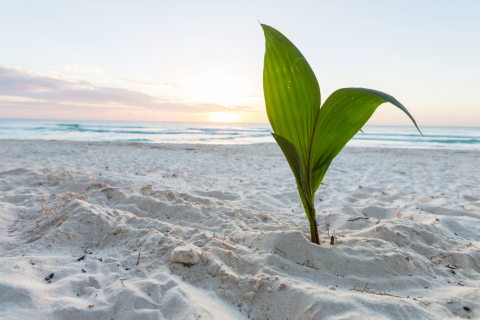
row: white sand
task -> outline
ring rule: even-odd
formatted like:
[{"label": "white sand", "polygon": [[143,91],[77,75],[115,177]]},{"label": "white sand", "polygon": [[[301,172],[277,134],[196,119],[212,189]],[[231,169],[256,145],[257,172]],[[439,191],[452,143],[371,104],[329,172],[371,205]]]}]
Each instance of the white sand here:
[{"label": "white sand", "polygon": [[[480,318],[480,251],[468,243],[480,248],[480,152],[433,150],[347,148],[337,157],[318,192],[316,204],[322,243],[319,247],[309,242],[309,229],[288,164],[277,146],[226,146],[38,141],[0,141],[0,319],[378,319],[419,319]],[[189,266],[171,262],[171,251],[177,247],[199,252],[199,263]],[[324,220],[329,213],[330,228],[339,238],[336,246],[329,245]],[[57,212],[41,213],[41,199],[48,210],[57,202]],[[370,293],[353,291],[353,287],[363,289],[367,282]],[[371,294],[379,291],[399,297]],[[50,282],[44,279],[53,272]],[[140,264],[136,265],[141,248]]]}]

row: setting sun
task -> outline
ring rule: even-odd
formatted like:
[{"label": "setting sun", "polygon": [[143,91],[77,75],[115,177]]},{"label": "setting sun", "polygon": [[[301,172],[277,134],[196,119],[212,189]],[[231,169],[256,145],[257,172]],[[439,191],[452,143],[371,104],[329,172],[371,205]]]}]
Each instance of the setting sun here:
[{"label": "setting sun", "polygon": [[230,107],[244,104],[244,97],[247,93],[246,84],[246,80],[242,78],[230,78],[226,75],[221,74],[216,77],[202,78],[186,85],[186,88],[191,95],[195,97],[196,100],[206,103],[211,103],[226,107]]},{"label": "setting sun", "polygon": [[211,112],[210,115],[210,120],[214,122],[236,122],[239,120],[239,116],[235,114],[231,113],[221,112]]}]

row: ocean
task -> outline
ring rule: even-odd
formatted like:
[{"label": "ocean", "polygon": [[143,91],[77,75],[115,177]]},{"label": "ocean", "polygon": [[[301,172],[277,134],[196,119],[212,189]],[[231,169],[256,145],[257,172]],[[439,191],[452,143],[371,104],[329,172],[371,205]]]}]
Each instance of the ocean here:
[{"label": "ocean", "polygon": [[[154,143],[191,143],[214,144],[275,144],[274,140],[270,134],[271,127],[267,124],[219,123],[142,122],[126,121],[72,121],[50,120],[20,120],[0,119],[0,139],[100,141],[120,141]],[[364,133],[359,132],[348,144],[348,146],[377,147],[428,148],[464,149],[480,149],[480,127],[444,127],[422,126],[423,138],[412,124],[411,126],[367,126],[363,128]]]}]

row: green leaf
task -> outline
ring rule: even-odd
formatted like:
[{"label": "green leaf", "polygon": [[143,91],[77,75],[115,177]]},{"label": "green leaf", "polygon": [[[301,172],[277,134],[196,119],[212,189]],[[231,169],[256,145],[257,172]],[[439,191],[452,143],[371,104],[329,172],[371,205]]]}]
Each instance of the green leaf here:
[{"label": "green leaf", "polygon": [[412,121],[419,132],[422,136],[424,136],[423,135],[418,126],[414,118],[404,106],[392,96],[383,92],[377,90],[364,88],[346,88],[349,89],[356,89],[365,91],[382,98],[386,101],[384,102],[389,102],[396,106],[409,116],[408,117],[412,120]]},{"label": "green leaf", "polygon": [[419,131],[417,124],[406,108],[393,97],[385,93],[371,89],[359,88],[344,88],[336,91],[327,99],[321,109],[317,120],[316,129],[314,134],[312,152],[312,161],[314,170],[318,170],[330,163],[346,144],[364,125],[367,122],[378,106],[386,102],[390,102],[406,113],[411,119]]},{"label": "green leaf", "polygon": [[324,177],[327,172],[329,167],[331,163],[331,161],[321,167],[317,170],[314,171],[312,177],[312,181],[313,193],[315,193],[323,180]]},{"label": "green leaf", "polygon": [[274,28],[262,24],[266,40],[266,49],[265,53],[263,83],[267,114],[274,132],[290,142],[300,153],[302,160],[306,165],[310,148],[315,122],[320,106],[320,89],[315,74],[302,54],[287,38]]},{"label": "green leaf", "polygon": [[301,156],[297,149],[287,140],[280,136],[274,133],[271,133],[277,142],[284,154],[286,158],[295,177],[297,183],[297,187],[308,218],[315,217],[314,212],[314,207],[311,201],[311,195],[309,191],[307,176],[302,160]]},{"label": "green leaf", "polygon": [[338,90],[331,95],[320,110],[320,90],[316,77],[304,56],[290,41],[277,30],[262,24],[266,40],[266,48],[264,64],[264,93],[268,118],[273,129],[273,135],[286,157],[295,176],[300,196],[310,223],[312,242],[319,244],[317,225],[315,218],[314,195],[321,183],[332,161],[348,142],[365,124],[379,105],[386,102],[390,102],[406,113],[418,128],[417,124],[406,108],[391,96],[382,92],[370,89],[358,88],[347,88]]}]

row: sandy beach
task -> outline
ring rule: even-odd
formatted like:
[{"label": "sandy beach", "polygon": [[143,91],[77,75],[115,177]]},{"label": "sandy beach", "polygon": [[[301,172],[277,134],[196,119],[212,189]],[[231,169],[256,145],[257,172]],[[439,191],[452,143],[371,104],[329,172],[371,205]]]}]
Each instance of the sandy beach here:
[{"label": "sandy beach", "polygon": [[[0,319],[13,319],[472,319],[480,317],[480,151],[377,148],[345,148],[334,161],[316,195],[317,220],[322,241],[320,246],[311,243],[308,223],[296,189],[294,177],[277,145],[186,145],[110,142],[22,141],[0,140]],[[336,245],[330,245],[330,237],[334,233],[338,239]]]}]

